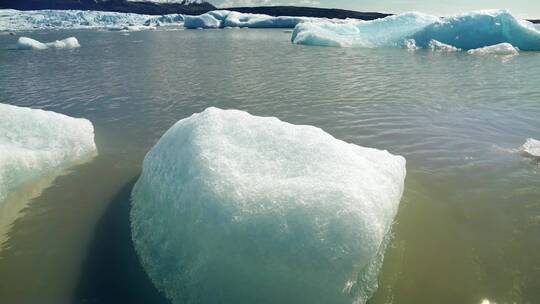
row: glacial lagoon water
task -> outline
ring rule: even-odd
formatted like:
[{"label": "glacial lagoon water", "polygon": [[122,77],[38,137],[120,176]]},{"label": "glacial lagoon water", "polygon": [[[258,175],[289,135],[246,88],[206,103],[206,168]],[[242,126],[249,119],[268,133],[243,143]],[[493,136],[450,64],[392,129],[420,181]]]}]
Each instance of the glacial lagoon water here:
[{"label": "glacial lagoon water", "polygon": [[0,250],[0,299],[8,303],[166,303],[149,282],[132,249],[129,231],[129,192],[139,173],[144,155],[174,122],[211,106],[240,109],[261,116],[274,116],[290,123],[316,125],[341,140],[386,150],[407,157],[406,187],[379,277],[379,288],[369,303],[480,303],[485,299],[498,303],[536,303],[540,296],[540,161],[521,155],[517,149],[529,137],[540,139],[540,52],[522,52],[516,56],[472,56],[462,52],[450,53],[421,50],[312,47],[290,44],[290,30],[191,30],[132,32],[82,31],[44,31],[20,33],[40,41],[52,41],[76,36],[82,48],[66,50],[15,51],[16,36],[0,35],[0,102],[55,111],[71,116],[88,118],[94,124],[99,155],[92,161],[69,170],[62,175],[13,196],[23,211],[5,237],[7,241]]}]

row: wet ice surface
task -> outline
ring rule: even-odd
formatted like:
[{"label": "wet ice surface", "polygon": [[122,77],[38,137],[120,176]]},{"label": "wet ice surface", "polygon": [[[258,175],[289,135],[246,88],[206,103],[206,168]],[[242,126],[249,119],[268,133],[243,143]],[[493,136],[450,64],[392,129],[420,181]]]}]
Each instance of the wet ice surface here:
[{"label": "wet ice surface", "polygon": [[252,303],[270,299],[274,302],[319,303],[366,303],[376,282],[387,238],[401,199],[405,176],[405,159],[380,150],[362,147],[336,139],[319,128],[289,124],[272,117],[257,117],[243,111],[219,109],[212,107],[174,124],[145,157],[143,171],[133,191],[132,228],[135,247],[148,274],[159,289],[176,303],[214,303],[219,300],[231,303]]}]

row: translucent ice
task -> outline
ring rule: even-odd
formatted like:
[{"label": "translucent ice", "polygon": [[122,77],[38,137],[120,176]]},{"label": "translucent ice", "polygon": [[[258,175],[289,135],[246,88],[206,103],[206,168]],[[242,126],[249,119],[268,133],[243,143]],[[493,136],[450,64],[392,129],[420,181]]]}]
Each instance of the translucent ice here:
[{"label": "translucent ice", "polygon": [[81,47],[78,41],[75,37],[71,37],[61,40],[57,40],[53,42],[46,43],[42,43],[36,40],[26,37],[20,37],[16,45],[17,49],[26,50],[41,50],[51,48],[61,49],[66,48],[68,49]]},{"label": "translucent ice", "polygon": [[18,107],[4,104],[0,104],[0,250],[12,225],[31,199],[40,195],[41,191],[48,187],[63,170],[72,165],[83,162],[96,154],[96,149],[92,124],[88,120],[73,118],[53,112]]},{"label": "translucent ice", "polygon": [[324,22],[320,23],[302,23],[296,26],[292,36],[292,42],[299,44],[333,46],[382,47],[406,47],[413,39],[415,46],[423,48],[429,48],[432,41],[436,41],[442,44],[465,50],[481,48],[502,43],[508,43],[521,50],[530,51],[540,50],[540,32],[529,22],[517,19],[506,10],[494,10],[492,11],[479,11],[445,18],[441,18],[420,13],[407,13],[372,21],[352,21],[342,24]]},{"label": "translucent ice", "polygon": [[134,245],[144,267],[157,288],[175,303],[353,303],[364,303],[375,286],[388,234],[397,211],[404,185],[405,159],[380,150],[362,147],[341,141],[315,127],[288,124],[272,117],[257,117],[241,111],[211,108],[180,121],[166,132],[145,158],[142,173],[132,193],[131,225]]}]

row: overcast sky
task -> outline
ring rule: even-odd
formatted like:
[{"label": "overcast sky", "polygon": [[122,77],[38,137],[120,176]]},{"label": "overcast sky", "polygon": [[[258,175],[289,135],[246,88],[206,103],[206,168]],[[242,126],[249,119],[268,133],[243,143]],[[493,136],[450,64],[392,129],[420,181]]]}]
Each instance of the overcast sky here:
[{"label": "overcast sky", "polygon": [[508,9],[515,15],[520,17],[535,18],[540,18],[540,0],[210,0],[208,1],[219,7],[235,6],[280,5],[295,5],[350,9],[361,11],[367,11],[390,12],[397,13],[407,11],[418,11],[443,16],[474,10],[504,8]]}]

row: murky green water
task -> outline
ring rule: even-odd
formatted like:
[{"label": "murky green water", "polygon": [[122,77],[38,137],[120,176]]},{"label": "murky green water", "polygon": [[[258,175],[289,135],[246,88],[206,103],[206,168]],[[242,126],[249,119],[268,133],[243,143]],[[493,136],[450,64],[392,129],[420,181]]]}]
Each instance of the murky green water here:
[{"label": "murky green water", "polygon": [[[99,156],[91,162],[79,166],[52,181],[33,186],[35,200],[18,196],[20,209],[26,207],[7,234],[0,237],[8,240],[0,251],[0,303],[51,303],[88,302],[107,303],[156,301],[150,287],[142,297],[137,296],[148,283],[140,271],[96,269],[100,263],[122,263],[122,255],[129,250],[129,233],[111,233],[125,230],[125,220],[121,221],[130,206],[114,207],[116,201],[125,202],[129,196],[125,188],[138,176],[143,156],[174,122],[210,106],[242,109],[256,115],[273,116],[292,123],[317,125],[338,138],[361,145],[384,149],[406,157],[408,173],[405,192],[394,227],[394,239],[387,250],[377,292],[370,303],[479,303],[484,299],[502,303],[537,303],[540,296],[540,169],[538,162],[514,151],[529,137],[540,138],[540,53],[525,53],[511,58],[389,49],[351,49],[306,47],[289,44],[290,34],[279,30],[222,30],[218,31],[162,31],[129,33],[86,31],[35,32],[28,35],[44,42],[75,35],[83,47],[72,50],[12,51],[17,37],[0,35],[0,102],[45,109],[89,119],[94,123]],[[136,267],[126,262],[125,268]]]}]

